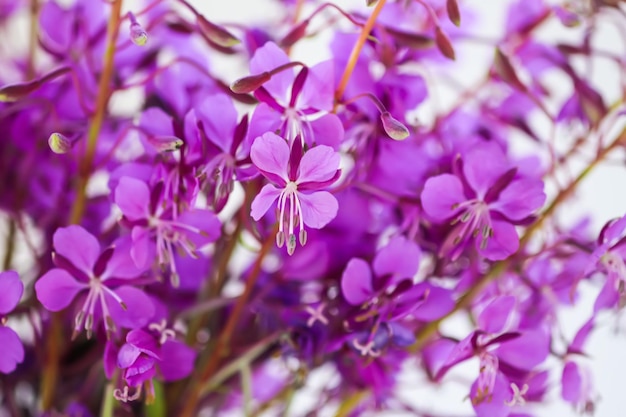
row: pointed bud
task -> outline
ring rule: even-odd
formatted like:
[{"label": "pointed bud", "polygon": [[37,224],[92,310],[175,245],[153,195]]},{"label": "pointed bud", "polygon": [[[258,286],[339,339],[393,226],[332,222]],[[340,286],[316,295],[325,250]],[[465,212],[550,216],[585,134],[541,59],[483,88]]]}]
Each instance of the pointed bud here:
[{"label": "pointed bud", "polygon": [[372,6],[377,3],[378,0],[366,0],[366,6],[368,7]]},{"label": "pointed bud", "polygon": [[197,15],[197,23],[202,33],[212,42],[220,46],[225,48],[229,48],[236,45],[240,43],[240,40],[238,39],[224,28],[209,21],[201,15]]},{"label": "pointed bud", "polygon": [[494,68],[496,73],[502,80],[510,85],[515,88],[523,92],[527,90],[526,86],[522,83],[517,74],[508,56],[503,53],[499,48],[496,48],[496,53],[494,61]]},{"label": "pointed bud", "polygon": [[392,139],[400,141],[406,139],[410,133],[406,126],[396,119],[388,112],[381,113],[381,120],[385,131]]},{"label": "pointed bud", "polygon": [[54,132],[49,136],[48,143],[50,148],[54,153],[59,154],[64,154],[70,151],[73,147],[77,140],[72,140],[68,138],[64,135],[58,132]]},{"label": "pointed bud", "polygon": [[457,0],[447,0],[446,4],[448,16],[451,22],[456,26],[460,26],[461,20],[461,18],[458,4]]},{"label": "pointed bud", "polygon": [[148,136],[147,141],[159,152],[172,152],[178,150],[183,146],[184,142],[183,140],[174,136]]},{"label": "pointed bud", "polygon": [[14,84],[5,86],[0,88],[0,102],[14,102],[24,98],[41,87],[42,84],[37,80],[29,82]]},{"label": "pointed bud", "polygon": [[428,36],[422,34],[405,32],[397,30],[392,28],[386,27],[385,30],[394,40],[397,44],[403,46],[408,47],[414,49],[426,49],[432,47],[434,42],[432,38]]},{"label": "pointed bud", "polygon": [[130,25],[130,38],[134,44],[139,46],[143,46],[147,43],[148,37],[147,33],[139,23],[135,22]]},{"label": "pointed bud", "polygon": [[449,38],[445,32],[442,31],[440,27],[436,27],[436,31],[435,42],[438,48],[444,56],[452,60],[455,60],[455,52],[453,48],[452,44]]},{"label": "pointed bud", "polygon": [[231,84],[230,88],[234,93],[241,94],[250,93],[262,86],[263,84],[271,79],[271,74],[268,72],[262,72],[264,73],[249,76],[240,79]]},{"label": "pointed bud", "polygon": [[306,30],[311,20],[307,19],[301,22],[289,31],[289,33],[280,41],[280,45],[285,48],[290,47],[306,35]]}]

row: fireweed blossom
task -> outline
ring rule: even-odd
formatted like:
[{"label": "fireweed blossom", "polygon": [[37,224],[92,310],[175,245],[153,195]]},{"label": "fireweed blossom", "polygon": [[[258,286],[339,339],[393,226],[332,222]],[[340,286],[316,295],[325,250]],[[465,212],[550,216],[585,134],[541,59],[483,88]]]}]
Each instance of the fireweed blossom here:
[{"label": "fireweed blossom", "polygon": [[74,337],[83,329],[91,336],[98,321],[102,318],[108,338],[117,331],[118,327],[131,328],[144,326],[154,313],[153,303],[143,291],[131,285],[133,280],[146,270],[137,268],[130,256],[130,247],[128,239],[120,239],[112,246],[102,251],[98,240],[81,226],[71,226],[57,229],[53,238],[54,243],[53,262],[57,266],[43,275],[35,284],[35,290],[39,301],[50,311],[60,311],[70,305],[77,295],[88,292],[74,320]]},{"label": "fireweed blossom", "polygon": [[[126,335],[125,342],[119,349],[111,342],[107,342],[104,355],[104,362],[105,372],[108,378],[112,377],[116,369],[121,369],[123,379],[126,385],[122,388],[114,391],[115,398],[123,402],[135,401],[145,392],[147,404],[153,402],[155,395],[153,379],[157,378],[162,381],[167,382],[179,380],[186,377],[192,372],[196,356],[195,351],[183,343],[177,340],[175,331],[167,327],[163,320],[161,323],[152,323],[145,329],[133,329]],[[133,393],[130,388],[134,389]]]},{"label": "fireweed blossom", "polygon": [[190,209],[174,217],[173,208],[159,203],[161,196],[162,187],[157,185],[151,190],[145,182],[131,177],[122,177],[115,189],[115,201],[132,227],[132,247],[129,254],[137,267],[149,267],[153,261],[155,252],[158,263],[163,267],[169,266],[171,283],[174,287],[178,287],[179,279],[174,254],[179,248],[192,257],[198,257],[198,250],[203,246],[214,241],[219,236],[221,225],[218,218],[212,211],[205,209]]},{"label": "fireweed blossom", "polygon": [[14,371],[17,365],[24,360],[24,348],[17,334],[12,329],[5,325],[5,316],[9,314],[17,305],[21,299],[24,287],[18,275],[15,271],[0,272],[0,339],[2,342],[2,354],[0,354],[0,373],[8,374]]},{"label": "fireweed blossom", "polygon": [[543,205],[546,196],[543,190],[543,181],[531,178],[517,177],[517,168],[511,168],[502,151],[494,145],[481,145],[472,150],[456,162],[453,174],[443,174],[428,179],[425,184],[421,196],[423,208],[427,215],[437,222],[451,221],[452,228],[441,248],[441,253],[456,259],[469,241],[473,238],[479,253],[490,260],[502,260],[516,252],[519,246],[519,239],[514,225],[521,223]]},{"label": "fireweed blossom", "polygon": [[323,145],[316,146],[303,153],[302,142],[300,138],[295,139],[290,149],[286,141],[277,135],[268,132],[254,141],[251,150],[251,157],[254,164],[265,177],[275,184],[266,184],[252,202],[251,215],[256,221],[263,217],[277,198],[279,228],[276,237],[277,246],[282,247],[286,242],[288,254],[293,254],[296,247],[296,238],[295,231],[297,226],[300,245],[305,245],[307,240],[306,226],[316,229],[322,228],[336,216],[338,208],[337,199],[330,193],[322,190],[334,183],[340,175],[339,165],[340,157],[331,147]]}]

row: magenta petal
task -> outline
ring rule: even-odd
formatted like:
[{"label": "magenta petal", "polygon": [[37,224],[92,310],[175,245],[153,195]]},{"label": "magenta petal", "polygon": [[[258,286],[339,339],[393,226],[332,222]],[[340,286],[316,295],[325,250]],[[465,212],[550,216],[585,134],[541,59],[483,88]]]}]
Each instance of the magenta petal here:
[{"label": "magenta petal", "polygon": [[196,352],[190,347],[181,342],[173,340],[168,340],[161,346],[162,360],[159,364],[159,368],[163,377],[163,380],[167,382],[181,379],[190,375],[193,370],[196,357]]},{"label": "magenta petal", "polygon": [[492,300],[484,309],[478,317],[478,325],[480,329],[490,334],[497,334],[506,330],[506,326],[513,311],[514,311],[516,304],[516,298],[512,296],[501,296]]},{"label": "magenta petal", "polygon": [[[289,62],[288,55],[273,42],[266,42],[263,46],[255,51],[254,55],[250,61],[250,70],[252,75],[254,75],[269,71]],[[292,69],[287,69],[272,76],[272,78],[264,84],[264,87],[276,98],[281,102],[285,103],[287,99],[287,94],[291,87],[295,77]]]},{"label": "magenta petal", "polygon": [[490,208],[499,212],[511,220],[521,220],[529,216],[544,204],[546,196],[543,190],[543,182],[539,180],[523,179],[514,181],[500,193],[498,200],[490,205]]},{"label": "magenta petal", "polygon": [[237,120],[238,115],[232,100],[224,94],[216,94],[206,98],[200,105],[195,108],[197,117],[202,123],[207,139],[224,152],[229,153],[233,139],[233,135]]},{"label": "magenta petal", "polygon": [[323,182],[331,179],[336,174],[340,161],[340,157],[338,153],[334,151],[331,147],[323,145],[318,145],[305,153],[301,160],[298,174],[297,183],[312,182]]},{"label": "magenta petal", "polygon": [[542,329],[526,330],[518,337],[504,343],[497,349],[496,354],[500,360],[519,369],[530,370],[543,362],[548,357],[550,350],[550,334]]},{"label": "magenta petal", "polygon": [[487,239],[487,243],[485,248],[481,250],[482,236],[477,236],[476,243],[477,248],[484,257],[490,260],[501,260],[505,259],[516,252],[519,247],[519,238],[514,226],[509,223],[501,221],[493,221],[492,224],[493,232],[493,236]]},{"label": "magenta petal", "polygon": [[16,271],[6,271],[4,272],[0,272],[0,316],[5,315],[14,309],[21,299],[24,287]]},{"label": "magenta petal", "polygon": [[118,185],[115,190],[115,202],[120,208],[125,217],[132,221],[146,218],[149,216],[150,194],[150,190],[146,183],[137,179],[129,177],[122,177],[119,181]]},{"label": "magenta petal", "polygon": [[328,60],[317,64],[309,69],[308,76],[298,100],[296,104],[297,108],[314,108],[320,110],[332,111],[334,103],[334,85],[332,81],[334,78],[334,64],[333,60]]},{"label": "magenta petal", "polygon": [[114,373],[117,368],[117,359],[119,350],[114,342],[106,341],[103,357],[103,365],[105,376],[109,379],[113,378]]},{"label": "magenta petal", "polygon": [[155,361],[157,361],[153,358],[145,356],[139,356],[133,364],[127,368],[124,377],[129,386],[138,386],[151,379],[156,375]]},{"label": "magenta petal", "polygon": [[132,365],[142,353],[137,347],[131,344],[127,343],[120,348],[117,357],[117,366],[122,369],[126,369]]},{"label": "magenta petal", "polygon": [[100,246],[98,240],[81,226],[73,225],[66,227],[57,229],[53,237],[53,243],[55,251],[73,263],[73,265],[88,275],[91,275],[93,267],[100,254]]},{"label": "magenta petal", "polygon": [[418,245],[402,236],[398,236],[390,240],[390,242],[377,253],[373,263],[373,270],[377,276],[392,275],[390,284],[396,283],[403,279],[412,278],[417,273],[421,255],[421,251]]},{"label": "magenta petal", "polygon": [[302,219],[305,224],[312,228],[318,229],[323,227],[336,217],[338,209],[338,203],[336,198],[331,193],[324,191],[320,191],[309,194],[298,193],[298,198],[301,205],[302,215]]},{"label": "magenta petal", "polygon": [[594,303],[593,312],[597,313],[601,310],[611,308],[615,306],[619,299],[619,295],[615,288],[614,280],[608,278],[600,291]]},{"label": "magenta petal", "polygon": [[213,211],[206,209],[192,209],[181,214],[177,219],[177,223],[183,224],[199,230],[200,234],[182,227],[177,228],[180,232],[185,234],[187,238],[199,248],[218,239],[221,234],[221,223],[220,221]]},{"label": "magenta petal", "polygon": [[79,282],[67,272],[64,270],[55,268],[50,270],[39,279],[35,284],[35,289],[37,298],[47,310],[54,311],[59,311],[67,307],[74,299],[78,292],[87,287],[87,285]]},{"label": "magenta petal", "polygon": [[[312,131],[312,135],[317,145],[325,145],[329,146],[335,150],[337,150],[344,137],[344,128],[342,123],[338,116],[334,114],[326,114],[312,121],[309,124]],[[305,134],[305,138],[310,146],[311,144],[309,135]]]},{"label": "magenta petal", "polygon": [[341,282],[341,286],[342,294],[349,304],[354,305],[359,305],[368,300],[373,295],[372,276],[369,265],[364,260],[357,258],[353,258],[348,263],[342,275]]},{"label": "magenta petal", "polygon": [[125,303],[126,310],[110,295],[107,294],[105,299],[110,312],[111,317],[118,326],[126,328],[139,328],[143,327],[149,323],[155,313],[155,307],[150,298],[143,291],[131,286],[122,286],[114,290],[117,295]]},{"label": "magenta petal", "polygon": [[450,312],[455,307],[455,302],[452,296],[452,291],[446,288],[438,287],[428,283],[420,283],[419,286],[425,287],[425,298],[423,302],[417,306],[411,314],[415,319],[425,322],[433,321],[441,318]]},{"label": "magenta petal", "polygon": [[[499,371],[496,376],[490,397],[475,405],[473,405],[477,417],[508,417],[511,411],[511,407],[505,403],[512,401],[512,395],[511,389],[507,380]],[[470,392],[470,397],[475,398],[477,394],[478,380],[472,386]]]},{"label": "magenta petal", "polygon": [[156,247],[151,238],[150,237],[150,230],[140,226],[134,226],[131,232],[132,244],[130,251],[130,255],[136,267],[141,269],[149,267],[156,257]]},{"label": "magenta petal", "polygon": [[18,363],[21,363],[24,359],[24,349],[21,341],[16,333],[11,328],[0,325],[0,340],[2,344],[2,352],[0,355],[0,372],[7,374],[14,371]]},{"label": "magenta petal", "polygon": [[274,175],[283,179],[287,184],[288,180],[287,175],[287,170],[290,153],[288,144],[285,140],[270,132],[266,132],[263,136],[256,138],[251,147],[251,151],[250,156],[254,164],[260,170]]},{"label": "magenta petal", "polygon": [[425,183],[421,196],[422,206],[427,215],[436,221],[440,222],[451,217],[458,211],[455,206],[466,200],[463,190],[463,186],[460,180],[456,176],[449,174],[443,174],[438,176],[429,178]]},{"label": "magenta petal", "polygon": [[450,339],[441,338],[443,339],[438,339],[422,348],[422,359],[425,366],[426,370],[430,377],[434,379],[442,368],[446,360],[457,344],[456,342]]},{"label": "magenta petal", "polygon": [[130,236],[125,236],[118,239],[114,242],[114,250],[111,258],[107,264],[104,272],[100,277],[102,281],[112,278],[130,279],[138,277],[141,273],[145,271],[150,264],[146,263],[140,268],[138,267],[132,257],[132,250],[134,243]]},{"label": "magenta petal", "polygon": [[484,197],[487,191],[509,168],[504,154],[496,144],[491,145],[484,145],[475,148],[468,152],[463,158],[463,173],[468,183],[481,199]]},{"label": "magenta petal", "polygon": [[126,337],[126,342],[132,345],[137,348],[140,352],[152,357],[159,359],[161,359],[159,346],[156,339],[149,333],[141,329],[136,329],[129,332]]},{"label": "magenta petal", "polygon": [[576,363],[572,361],[568,361],[563,370],[561,382],[562,386],[561,395],[564,400],[573,404],[577,405],[585,402],[589,396],[589,392],[585,392],[585,387],[589,391],[591,386],[588,373],[583,373],[581,367]]},{"label": "magenta petal", "polygon": [[268,210],[279,196],[282,191],[271,184],[268,184],[263,187],[258,195],[254,199],[251,205],[251,217],[256,221],[263,217]]}]

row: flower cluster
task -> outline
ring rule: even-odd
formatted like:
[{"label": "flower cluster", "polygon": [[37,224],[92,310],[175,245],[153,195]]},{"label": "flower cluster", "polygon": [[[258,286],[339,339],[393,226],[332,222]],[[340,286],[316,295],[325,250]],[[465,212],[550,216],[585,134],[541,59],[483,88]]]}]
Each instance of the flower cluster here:
[{"label": "flower cluster", "polygon": [[[262,0],[281,11],[256,22],[220,23],[200,9],[203,1],[0,0],[0,132],[0,213],[9,233],[0,247],[5,272],[0,272],[0,415],[74,416],[153,415],[289,415],[317,415],[316,411],[354,416],[375,410],[437,416],[448,413],[399,395],[403,374],[419,375],[424,386],[448,384],[464,362],[476,364],[464,385],[467,411],[479,417],[532,416],[553,399],[549,394],[557,385],[563,401],[579,412],[593,412],[599,399],[587,359],[587,342],[606,311],[617,312],[626,305],[626,215],[594,231],[587,221],[563,221],[562,205],[571,204],[580,181],[626,142],[619,124],[625,112],[624,95],[615,98],[593,83],[591,69],[598,65],[624,73],[624,57],[604,45],[597,47],[590,39],[605,24],[626,25],[621,1],[508,1],[505,26],[498,40],[477,35],[480,13],[458,0],[369,0],[345,9],[331,2]],[[598,288],[594,308],[572,334],[565,333],[557,316],[566,308],[578,307],[582,288]],[[476,86],[464,86],[463,60],[481,48],[491,52]],[[578,32],[578,41],[553,43],[539,32],[548,24]],[[331,382],[316,391],[313,409],[298,400],[321,372],[331,372]],[[28,43],[13,45],[11,25],[30,27]],[[467,325],[454,332],[444,325],[451,316],[466,318]],[[329,53],[321,61],[308,56],[308,41]],[[441,107],[441,89],[454,91],[452,104]],[[554,77],[567,81],[561,90],[549,84]],[[610,90],[625,92],[623,76]],[[583,171],[576,170],[575,158],[586,157]],[[247,63],[224,72],[222,63]]]}]

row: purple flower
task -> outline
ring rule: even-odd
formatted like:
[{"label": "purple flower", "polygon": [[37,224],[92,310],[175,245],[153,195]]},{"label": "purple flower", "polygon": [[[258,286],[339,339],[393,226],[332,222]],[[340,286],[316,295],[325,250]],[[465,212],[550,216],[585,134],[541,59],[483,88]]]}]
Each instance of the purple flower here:
[{"label": "purple flower", "polygon": [[24,360],[24,348],[17,334],[10,328],[4,325],[4,317],[14,309],[20,300],[23,292],[24,287],[18,275],[15,271],[0,272],[0,339],[2,342],[2,354],[0,354],[0,372],[7,374],[13,372],[18,364]]},{"label": "purple flower", "polygon": [[[165,323],[157,324],[153,323],[149,327],[149,331],[138,329],[130,331],[126,337],[126,342],[117,352],[116,366],[123,370],[123,377],[128,386],[121,390],[116,390],[116,398],[122,401],[131,401],[137,399],[141,395],[142,387],[146,387],[147,402],[151,402],[155,394],[152,379],[159,375],[160,379],[166,382],[174,381],[185,378],[192,372],[196,356],[195,351],[180,341],[175,340],[175,334],[173,330],[166,328]],[[111,357],[115,354],[115,350],[109,345],[105,360],[110,361]],[[107,376],[111,377],[113,367],[111,363],[107,363]],[[128,387],[138,388],[136,392],[129,395]]]},{"label": "purple flower", "polygon": [[519,240],[514,225],[520,223],[542,206],[546,198],[541,180],[516,177],[517,169],[510,167],[499,147],[483,145],[469,151],[458,164],[454,174],[444,174],[427,179],[421,195],[423,208],[427,215],[437,222],[443,222],[452,218],[453,227],[441,249],[444,254],[449,254],[452,259],[456,259],[468,241],[474,238],[479,253],[491,260],[502,260],[516,252],[519,246]]},{"label": "purple flower", "polygon": [[171,272],[171,283],[177,288],[179,281],[175,260],[175,249],[181,249],[191,257],[198,257],[198,249],[214,241],[220,236],[221,224],[217,217],[212,211],[203,209],[190,209],[176,216],[172,207],[158,203],[162,187],[156,186],[152,191],[145,182],[131,177],[122,177],[115,189],[115,201],[132,227],[132,246],[130,250],[130,255],[136,266],[143,268],[151,265],[156,244],[156,256],[160,265],[164,266],[169,265]]},{"label": "purple flower", "polygon": [[305,226],[317,229],[324,227],[337,215],[338,202],[332,194],[323,190],[336,181],[340,174],[339,165],[340,157],[331,147],[323,145],[316,146],[303,154],[301,138],[294,139],[291,150],[285,140],[274,134],[268,132],[254,141],[251,150],[251,159],[262,174],[276,185],[266,184],[252,202],[251,215],[257,221],[262,218],[277,198],[278,200],[278,210],[279,229],[276,237],[278,246],[282,247],[286,240],[288,253],[293,255],[296,245],[295,228],[299,225],[299,240],[301,245],[305,245],[307,237]]},{"label": "purple flower", "polygon": [[73,225],[57,229],[53,237],[53,261],[57,267],[48,271],[35,283],[35,290],[39,301],[50,311],[60,311],[67,307],[79,293],[87,292],[81,308],[75,318],[74,336],[80,332],[82,326],[87,332],[87,337],[91,336],[94,324],[102,317],[108,337],[116,331],[116,324],[128,328],[140,327],[146,324],[154,313],[154,306],[146,294],[137,288],[127,284],[131,279],[139,276],[144,270],[136,267],[130,256],[130,239],[120,239],[112,246],[102,251],[96,238],[80,226]]}]

